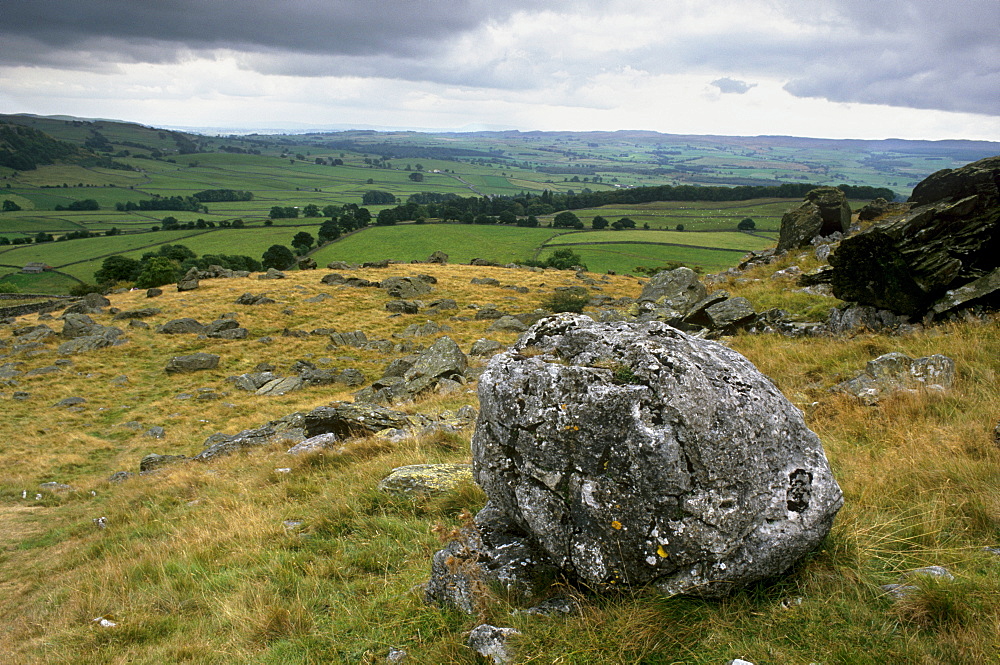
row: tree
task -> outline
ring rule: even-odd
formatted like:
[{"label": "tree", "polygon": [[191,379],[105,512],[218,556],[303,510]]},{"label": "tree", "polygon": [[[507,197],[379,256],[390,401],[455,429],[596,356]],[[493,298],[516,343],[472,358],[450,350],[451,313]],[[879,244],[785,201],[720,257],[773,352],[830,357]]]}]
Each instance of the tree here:
[{"label": "tree", "polygon": [[291,250],[285,246],[275,244],[268,248],[262,256],[262,267],[265,269],[274,268],[280,270],[284,270],[289,268],[295,264],[295,257]]},{"label": "tree", "polygon": [[583,224],[575,214],[569,211],[564,211],[556,215],[553,220],[553,228],[583,228]]},{"label": "tree", "polygon": [[685,228],[684,224],[677,224],[675,228],[676,228],[677,231],[683,231],[686,229]]},{"label": "tree", "polygon": [[180,272],[178,263],[164,256],[154,256],[145,263],[141,271],[134,281],[137,288],[150,288],[157,287],[177,281]]},{"label": "tree", "polygon": [[314,204],[309,204],[304,207],[303,212],[303,217],[311,218],[320,217],[321,213],[319,207]]},{"label": "tree", "polygon": [[303,254],[311,248],[315,240],[313,236],[307,232],[303,231],[299,231],[293,238],[292,243],[293,247],[297,248],[301,247],[305,248],[305,251],[299,253]]},{"label": "tree", "polygon": [[755,229],[755,221],[751,218],[748,217],[741,220],[737,225],[737,229],[741,231],[749,231]]},{"label": "tree", "polygon": [[339,223],[334,218],[326,221],[321,225],[318,234],[320,244],[321,243],[326,243],[336,239],[340,236],[341,233]]},{"label": "tree", "polygon": [[392,193],[379,190],[369,190],[363,194],[362,201],[362,205],[393,205],[396,201],[396,197]]},{"label": "tree", "polygon": [[635,229],[635,222],[631,219],[626,217],[622,217],[617,221],[621,224],[622,228]]},{"label": "tree", "polygon": [[104,259],[100,268],[94,274],[95,281],[99,284],[109,284],[122,281],[130,281],[134,280],[140,269],[140,263],[138,260],[119,255],[114,255]]},{"label": "tree", "polygon": [[383,226],[396,224],[397,219],[395,211],[387,208],[380,211],[377,216],[376,225]]},{"label": "tree", "polygon": [[560,269],[569,269],[575,266],[580,266],[586,269],[586,266],[579,255],[567,248],[563,248],[554,251],[545,261],[545,266]]},{"label": "tree", "polygon": [[602,216],[595,216],[592,221],[592,228],[596,230],[600,230],[605,229],[608,225],[608,221]]},{"label": "tree", "polygon": [[410,181],[417,182],[423,182],[424,178],[423,173],[419,172],[413,172],[408,175]]}]

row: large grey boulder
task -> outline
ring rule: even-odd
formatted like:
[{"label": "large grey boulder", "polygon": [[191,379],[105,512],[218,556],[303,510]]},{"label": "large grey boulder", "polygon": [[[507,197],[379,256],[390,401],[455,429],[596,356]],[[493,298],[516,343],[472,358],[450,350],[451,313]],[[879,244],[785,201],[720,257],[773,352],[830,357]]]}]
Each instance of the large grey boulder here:
[{"label": "large grey boulder", "polygon": [[694,338],[662,323],[597,323],[581,315],[563,315],[539,321],[510,350],[493,357],[479,383],[481,410],[472,444],[475,476],[489,498],[487,508],[502,515],[561,570],[596,589],[653,583],[665,592],[720,596],[738,587],[783,572],[821,542],[844,500],[816,435],[806,427],[801,413],[746,358],[718,343]]},{"label": "large grey boulder", "polygon": [[96,324],[88,315],[81,313],[71,313],[63,315],[64,325],[62,335],[63,336],[71,339],[90,335],[92,330]]},{"label": "large grey boulder", "polygon": [[814,238],[832,235],[836,233],[845,233],[850,230],[851,211],[844,193],[839,189],[832,187],[819,187],[806,194],[805,201],[800,207],[786,213],[782,217],[777,250],[782,251],[809,246]]}]

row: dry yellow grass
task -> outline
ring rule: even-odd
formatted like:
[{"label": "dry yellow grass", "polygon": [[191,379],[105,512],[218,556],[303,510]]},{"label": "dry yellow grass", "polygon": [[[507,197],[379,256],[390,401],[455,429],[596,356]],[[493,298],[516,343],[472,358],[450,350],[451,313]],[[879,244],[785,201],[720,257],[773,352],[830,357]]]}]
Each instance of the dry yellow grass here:
[{"label": "dry yellow grass", "polygon": [[[147,300],[140,291],[116,294],[112,305],[121,309],[160,306],[152,325],[188,315],[205,322],[232,311],[251,332],[249,341],[231,342],[127,328],[130,344],[71,357],[74,365],[4,388],[5,417],[0,423],[0,661],[23,663],[280,663],[383,662],[390,647],[404,647],[415,663],[478,662],[462,644],[472,619],[423,604],[413,587],[427,578],[431,553],[440,545],[434,531],[456,527],[461,511],[479,509],[485,497],[475,486],[424,500],[392,497],[374,488],[393,467],[416,463],[469,461],[469,431],[456,436],[410,437],[395,443],[373,438],[351,441],[343,454],[321,453],[292,458],[278,445],[204,464],[174,466],[115,485],[105,480],[114,470],[133,470],[147,452],[195,455],[212,432],[233,432],[350,396],[344,389],[312,388],[274,398],[235,391],[224,379],[270,361],[282,371],[297,359],[331,359],[321,367],[359,367],[369,380],[379,376],[392,357],[352,348],[328,349],[326,336],[281,337],[282,329],[364,330],[369,338],[387,338],[429,318],[453,327],[449,334],[466,350],[481,336],[511,343],[515,334],[485,334],[490,321],[455,321],[450,316],[474,316],[470,302],[530,312],[557,286],[580,285],[573,273],[450,266],[404,265],[356,273],[369,279],[426,272],[439,279],[432,297],[454,297],[460,309],[436,315],[387,316],[383,290],[322,286],[323,271],[292,273],[283,281],[207,280],[199,290]],[[606,663],[655,662],[714,663],[741,656],[762,663],[974,663],[995,661],[1000,631],[1000,558],[981,549],[1000,545],[1000,452],[991,437],[1000,415],[1000,319],[992,316],[947,324],[902,337],[863,335],[840,339],[740,335],[726,342],[754,361],[803,411],[825,446],[847,501],[827,542],[788,575],[718,602],[663,597],[642,589],[611,597],[577,592],[585,607],[582,617],[543,619],[514,614],[499,600],[485,618],[521,629],[520,658],[526,662]],[[909,394],[866,408],[827,389],[861,370],[869,359],[891,350],[918,356],[941,352],[956,360],[957,381],[950,394]],[[931,586],[905,604],[894,604],[878,587],[922,565],[945,565],[957,582]],[[219,370],[169,377],[162,370],[170,356],[198,351],[220,354]],[[756,281],[729,284],[731,292],[781,303],[788,290],[756,268]],[[476,402],[474,393],[422,397],[400,409],[432,413]],[[639,294],[636,278],[610,277],[602,292],[615,297]],[[469,282],[482,274],[531,289],[526,295]],[[244,292],[269,293],[279,303],[245,308],[232,302]],[[24,370],[50,366],[57,355],[18,356]],[[205,387],[230,393],[219,400],[176,399]],[[34,494],[45,480],[70,483],[77,492]],[[79,412],[51,405],[74,394],[89,400]],[[167,439],[151,440],[142,432],[155,424],[166,428]],[[14,389],[32,393],[26,402],[9,398]],[[825,307],[823,299],[810,295],[805,307]],[[320,292],[333,297],[320,303],[304,302]],[[116,628],[100,628],[97,616],[117,622]],[[110,382],[122,374],[130,378],[123,387]],[[141,431],[121,426],[134,419]],[[107,517],[104,530],[92,520]]]}]

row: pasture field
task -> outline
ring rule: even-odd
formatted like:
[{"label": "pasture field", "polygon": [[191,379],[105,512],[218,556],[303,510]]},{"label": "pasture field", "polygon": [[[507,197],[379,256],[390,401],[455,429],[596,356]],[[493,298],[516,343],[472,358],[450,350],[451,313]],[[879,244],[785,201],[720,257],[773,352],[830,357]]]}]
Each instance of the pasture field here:
[{"label": "pasture field", "polygon": [[689,231],[633,230],[622,230],[620,231],[579,231],[562,235],[552,239],[546,243],[546,247],[570,245],[619,243],[642,244],[666,244],[737,250],[746,252],[765,249],[772,244],[770,240],[761,238],[742,232]]},{"label": "pasture field", "polygon": [[[715,272],[724,270],[737,264],[745,253],[739,252],[690,247],[664,246],[637,244],[593,245],[572,245],[567,247],[580,256],[589,271],[603,273],[612,271],[618,274],[627,274],[633,272],[637,267],[650,268],[660,267],[672,262],[679,262],[692,268],[699,267],[706,272]],[[537,251],[537,258],[544,261],[559,245],[548,245]]]},{"label": "pasture field", "polygon": [[311,255],[321,265],[334,261],[362,262],[389,259],[403,261],[425,261],[435,250],[448,253],[450,262],[467,263],[474,258],[483,258],[503,264],[530,258],[538,246],[558,232],[550,229],[533,229],[499,226],[482,226],[451,224],[409,224],[387,227],[371,227],[325,246]]}]

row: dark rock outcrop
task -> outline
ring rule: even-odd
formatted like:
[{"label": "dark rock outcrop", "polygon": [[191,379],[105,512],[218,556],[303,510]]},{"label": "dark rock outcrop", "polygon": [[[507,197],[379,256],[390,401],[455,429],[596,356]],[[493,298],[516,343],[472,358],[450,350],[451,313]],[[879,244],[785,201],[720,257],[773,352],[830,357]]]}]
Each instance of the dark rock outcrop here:
[{"label": "dark rock outcrop", "polygon": [[[988,277],[1000,267],[1000,157],[991,157],[955,170],[944,170],[931,175],[914,189],[911,210],[902,216],[885,220],[854,236],[845,238],[829,258],[832,267],[831,282],[834,293],[840,299],[889,310],[898,314],[920,316],[930,311],[938,315],[957,308],[980,304],[996,307],[1000,301],[1000,280]],[[984,278],[967,293],[954,296],[957,291]]]},{"label": "dark rock outcrop", "polygon": [[829,236],[835,233],[845,233],[850,229],[851,211],[843,191],[833,187],[820,187],[808,192],[802,205],[798,208],[783,214],[777,247],[777,252],[806,247],[818,236]]}]

